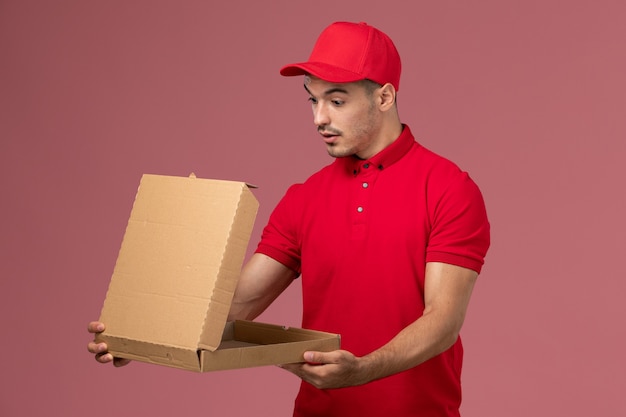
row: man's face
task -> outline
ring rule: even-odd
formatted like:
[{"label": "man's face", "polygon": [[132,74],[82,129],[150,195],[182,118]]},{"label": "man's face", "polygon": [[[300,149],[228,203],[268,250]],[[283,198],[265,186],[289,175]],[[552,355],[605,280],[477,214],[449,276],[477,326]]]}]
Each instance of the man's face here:
[{"label": "man's face", "polygon": [[381,114],[376,106],[375,93],[369,92],[362,83],[344,83],[340,84],[330,83],[314,77],[305,76],[305,88],[309,94],[314,117],[314,122],[326,145],[329,154],[334,157],[341,157],[355,155],[363,159],[369,158],[381,150],[385,146],[380,143]]}]

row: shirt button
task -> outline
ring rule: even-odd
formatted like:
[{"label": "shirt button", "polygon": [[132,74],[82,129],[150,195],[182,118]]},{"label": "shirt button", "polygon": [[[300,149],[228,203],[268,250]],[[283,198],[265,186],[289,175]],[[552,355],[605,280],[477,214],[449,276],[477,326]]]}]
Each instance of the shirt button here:
[{"label": "shirt button", "polygon": [[363,213],[363,207],[358,207],[357,210],[357,212],[361,213],[362,211]]},{"label": "shirt button", "polygon": [[366,169],[369,168],[370,164],[369,166],[369,163],[367,163],[362,166]]},{"label": "shirt button", "polygon": [[362,185],[363,188],[368,188],[369,184],[366,182],[365,181]]}]

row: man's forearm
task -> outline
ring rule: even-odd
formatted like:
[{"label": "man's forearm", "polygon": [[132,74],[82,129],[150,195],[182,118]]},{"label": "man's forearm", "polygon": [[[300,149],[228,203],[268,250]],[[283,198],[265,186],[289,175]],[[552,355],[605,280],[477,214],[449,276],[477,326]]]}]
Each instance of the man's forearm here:
[{"label": "man's forearm", "polygon": [[447,350],[456,342],[460,325],[444,321],[443,317],[438,317],[434,314],[426,314],[402,330],[397,336],[384,346],[360,358],[362,371],[368,382],[413,368]]},{"label": "man's forearm", "polygon": [[475,271],[452,265],[440,263],[428,263],[426,269],[425,294],[425,309],[421,317],[401,331],[388,343],[377,350],[361,358],[364,371],[371,380],[377,379],[412,368],[449,349],[456,341],[464,321],[471,295],[478,275]]},{"label": "man's forearm", "polygon": [[258,253],[252,256],[242,270],[235,293],[233,298],[229,315],[229,320],[241,319],[248,320],[252,320],[262,313],[290,284],[293,280],[295,273],[291,270],[273,259]]}]

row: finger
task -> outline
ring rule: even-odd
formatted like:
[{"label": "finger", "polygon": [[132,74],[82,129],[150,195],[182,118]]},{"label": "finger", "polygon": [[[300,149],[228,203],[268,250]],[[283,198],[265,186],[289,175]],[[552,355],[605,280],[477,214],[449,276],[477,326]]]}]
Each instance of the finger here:
[{"label": "finger", "polygon": [[103,353],[107,351],[108,349],[107,345],[104,343],[89,342],[88,345],[88,351],[95,354]]},{"label": "finger", "polygon": [[293,373],[296,373],[293,371],[295,371],[301,367],[301,364],[299,363],[290,363],[286,364],[281,364],[277,366]]},{"label": "finger", "polygon": [[99,353],[95,355],[95,359],[100,363],[104,363],[102,364],[108,363],[114,361],[113,355],[107,352],[102,352],[104,353]]},{"label": "finger", "polygon": [[114,366],[116,367],[120,367],[128,365],[131,361],[131,360],[123,358],[114,358],[113,361]]},{"label": "finger", "polygon": [[100,333],[104,331],[105,330],[105,326],[102,322],[93,321],[88,324],[88,331],[91,333]]},{"label": "finger", "polygon": [[277,366],[301,378],[303,364],[301,363],[291,363],[287,364],[281,364]]},{"label": "finger", "polygon": [[115,367],[122,367],[127,365],[132,361],[124,358],[119,358],[113,357],[112,353],[106,352],[97,353],[95,356],[96,361],[104,364],[112,362]]}]

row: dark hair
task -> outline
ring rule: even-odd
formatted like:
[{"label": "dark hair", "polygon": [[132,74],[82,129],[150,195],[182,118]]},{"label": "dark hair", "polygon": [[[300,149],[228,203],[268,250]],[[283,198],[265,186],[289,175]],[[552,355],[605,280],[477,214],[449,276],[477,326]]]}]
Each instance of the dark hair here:
[{"label": "dark hair", "polygon": [[371,96],[374,92],[374,91],[379,88],[383,86],[382,85],[374,81],[367,79],[366,79],[356,82],[360,84],[365,88],[367,94]]},{"label": "dark hair", "polygon": [[[370,97],[372,96],[375,90],[382,87],[382,85],[374,81],[367,79],[363,79],[365,80],[357,81],[365,90],[367,95]],[[394,101],[394,103],[397,103],[397,94]]]}]

